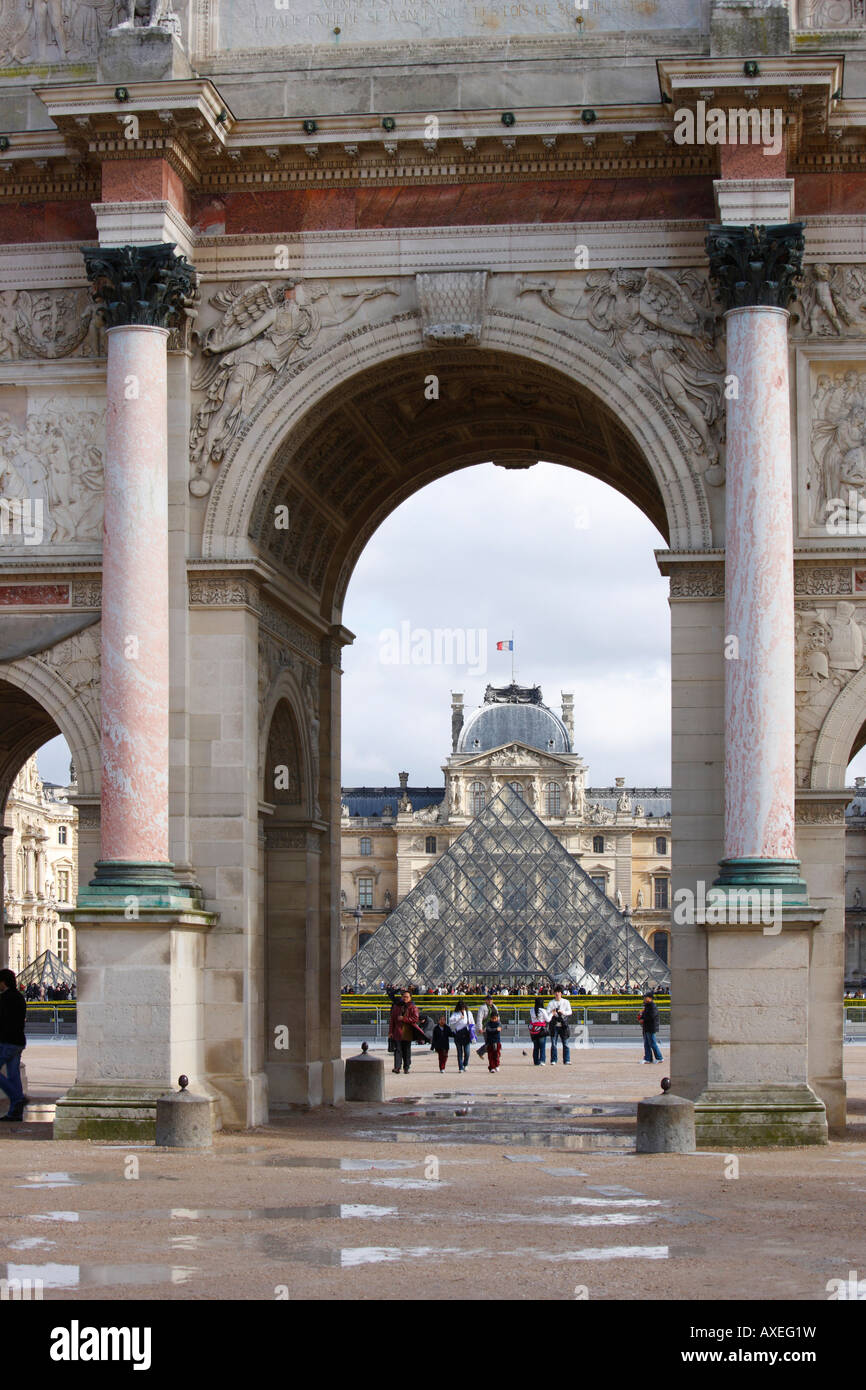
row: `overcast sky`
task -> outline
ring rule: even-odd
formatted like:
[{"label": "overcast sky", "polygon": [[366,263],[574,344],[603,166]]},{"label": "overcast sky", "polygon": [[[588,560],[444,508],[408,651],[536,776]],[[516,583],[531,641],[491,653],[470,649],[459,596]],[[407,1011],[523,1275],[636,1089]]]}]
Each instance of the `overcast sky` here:
[{"label": "overcast sky", "polygon": [[[632,786],[670,785],[670,651],[667,581],[660,576],[652,553],[664,540],[636,507],[606,485],[576,471],[548,463],[514,472],[489,464],[462,470],[424,489],[395,510],[369,543],[350,583],[344,611],[344,623],[357,637],[344,651],[343,716],[343,785],[396,785],[398,770],[409,771],[411,785],[442,786],[441,764],[450,752],[451,691],[463,691],[467,714],[481,702],[487,682],[502,686],[511,680],[511,655],[495,651],[496,642],[514,637],[516,678],[523,684],[540,684],[545,702],[559,714],[561,690],[574,692],[576,749],[589,765],[588,785],[609,785],[620,775]],[[66,782],[69,756],[64,740],[56,738],[39,753],[43,777]],[[852,764],[849,777],[866,770],[866,749]]]}]

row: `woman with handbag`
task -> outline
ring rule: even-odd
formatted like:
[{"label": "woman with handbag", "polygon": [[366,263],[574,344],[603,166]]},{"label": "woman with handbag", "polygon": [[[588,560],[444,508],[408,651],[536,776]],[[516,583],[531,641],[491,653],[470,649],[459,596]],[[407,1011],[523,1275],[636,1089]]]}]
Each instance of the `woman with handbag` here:
[{"label": "woman with handbag", "polygon": [[449,1019],[448,1025],[455,1039],[459,1072],[463,1072],[468,1068],[470,1047],[473,1039],[474,1027],[474,1020],[471,1011],[467,1008],[464,1000],[460,997],[457,1001],[454,1011]]},{"label": "woman with handbag", "polygon": [[546,1044],[548,1032],[549,1016],[541,996],[537,995],[529,1015],[529,1028],[533,1046],[533,1066],[546,1065]]}]

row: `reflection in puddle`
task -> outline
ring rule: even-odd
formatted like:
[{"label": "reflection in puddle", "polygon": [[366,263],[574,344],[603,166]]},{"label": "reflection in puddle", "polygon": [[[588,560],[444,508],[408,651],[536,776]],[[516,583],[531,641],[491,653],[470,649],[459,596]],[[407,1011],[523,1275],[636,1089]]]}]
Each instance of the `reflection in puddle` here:
[{"label": "reflection in puddle", "polygon": [[638,1197],[643,1195],[633,1189],[619,1185],[606,1185],[604,1186],[590,1186],[588,1190],[594,1192],[600,1193],[604,1196],[633,1196]]},{"label": "reflection in puddle", "polygon": [[560,1177],[579,1177],[584,1178],[589,1175],[584,1172],[573,1168],[563,1167],[545,1167],[539,1170],[551,1175]]},{"label": "reflection in puddle", "polygon": [[8,1248],[12,1250],[24,1250],[40,1248],[45,1249],[54,1248],[57,1243],[44,1237],[34,1236],[32,1237],[22,1237],[9,1243]]},{"label": "reflection in puddle", "polygon": [[427,1191],[436,1190],[452,1185],[440,1180],[435,1181],[421,1178],[387,1178],[371,1179],[360,1178],[356,1179],[343,1179],[344,1183],[351,1185],[363,1185],[403,1191]]},{"label": "reflection in puddle", "polygon": [[345,1171],[361,1171],[373,1169],[394,1170],[401,1170],[419,1166],[420,1160],[377,1159],[359,1158],[337,1158],[297,1156],[284,1157],[280,1156],[271,1156],[259,1160],[261,1166],[315,1168],[333,1168]]},{"label": "reflection in puddle", "polygon": [[[23,1218],[40,1222],[95,1222],[106,1224],[122,1221],[169,1220],[181,1222],[206,1220],[219,1221],[241,1220],[250,1221],[273,1219],[288,1220],[343,1218],[348,1219],[378,1218],[397,1214],[397,1208],[362,1204],[323,1204],[318,1206],[302,1207],[291,1206],[253,1209],[215,1208],[189,1209],[185,1208],[149,1209],[132,1212],[116,1212],[100,1210],[66,1211],[53,1211],[31,1215]],[[436,1185],[422,1182],[421,1186],[431,1187]]]},{"label": "reflection in puddle", "polygon": [[369,1264],[448,1256],[467,1258],[482,1258],[494,1254],[499,1258],[521,1257],[535,1259],[543,1262],[598,1261],[617,1259],[661,1260],[669,1258],[669,1248],[665,1246],[627,1246],[589,1247],[554,1254],[544,1249],[528,1248],[502,1252],[479,1249],[467,1250],[438,1246],[434,1247],[354,1247],[338,1249],[295,1249],[288,1257],[290,1261],[318,1266],[350,1268]]},{"label": "reflection in puddle", "polygon": [[619,1198],[585,1197],[575,1197],[562,1195],[533,1198],[540,1204],[594,1206],[607,1208],[612,1207],[645,1207],[667,1205],[659,1199],[649,1199],[641,1197]]},{"label": "reflection in puddle", "polygon": [[50,1263],[38,1265],[22,1265],[7,1263],[5,1267],[5,1279],[40,1281],[44,1289],[65,1289],[91,1286],[142,1285],[159,1283],[184,1284],[200,1271],[194,1268],[151,1264],[66,1265]]},{"label": "reflection in puddle", "polygon": [[540,1156],[529,1156],[506,1154],[503,1156],[507,1161],[515,1163],[543,1163],[544,1159]]},{"label": "reflection in puddle", "polygon": [[[23,1174],[24,1182],[15,1184],[16,1187],[24,1187],[34,1189],[51,1189],[75,1186],[92,1183],[124,1181],[122,1172],[102,1173],[72,1173],[63,1171]],[[155,1180],[172,1181],[180,1181],[179,1178],[161,1174],[157,1175],[141,1175]]]}]

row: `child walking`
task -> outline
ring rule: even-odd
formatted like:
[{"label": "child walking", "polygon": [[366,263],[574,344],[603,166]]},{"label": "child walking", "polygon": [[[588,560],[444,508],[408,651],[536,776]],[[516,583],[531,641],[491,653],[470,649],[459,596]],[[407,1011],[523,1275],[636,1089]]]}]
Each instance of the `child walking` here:
[{"label": "child walking", "polygon": [[454,1034],[446,1022],[445,1014],[440,1014],[436,1025],[433,1030],[431,1048],[438,1055],[440,1072],[444,1072],[448,1058],[450,1046],[449,1039]]},{"label": "child walking", "polygon": [[500,1068],[501,1044],[501,1022],[499,1014],[494,1005],[487,1016],[485,1026],[485,1041],[487,1048],[488,1068],[490,1072],[498,1072]]}]

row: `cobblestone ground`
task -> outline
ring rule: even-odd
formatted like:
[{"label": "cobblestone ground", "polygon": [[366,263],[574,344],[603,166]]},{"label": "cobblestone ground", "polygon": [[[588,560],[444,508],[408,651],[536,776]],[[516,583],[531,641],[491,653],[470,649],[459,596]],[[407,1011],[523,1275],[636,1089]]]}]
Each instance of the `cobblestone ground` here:
[{"label": "cobblestone ground", "polygon": [[634,1154],[634,1106],[636,1099],[657,1093],[668,1066],[642,1066],[636,1047],[601,1047],[573,1052],[571,1066],[533,1068],[521,1047],[505,1047],[500,1072],[492,1075],[475,1055],[466,1075],[458,1075],[453,1055],[443,1078],[431,1053],[417,1055],[409,1078],[387,1072],[387,1102],[302,1114],[255,1131],[220,1133],[210,1154],[50,1141],[50,1101],[72,1077],[75,1050],[67,1044],[38,1044],[28,1049],[28,1091],[47,1105],[25,1126],[5,1126],[0,1136],[0,1172],[4,1201],[0,1276],[43,1279],[46,1299],[450,1299],[828,1299],[828,1282],[864,1268],[862,1218],[866,1185],[866,1046],[845,1049],[850,1101],[849,1133],[826,1148],[671,1156]]}]

